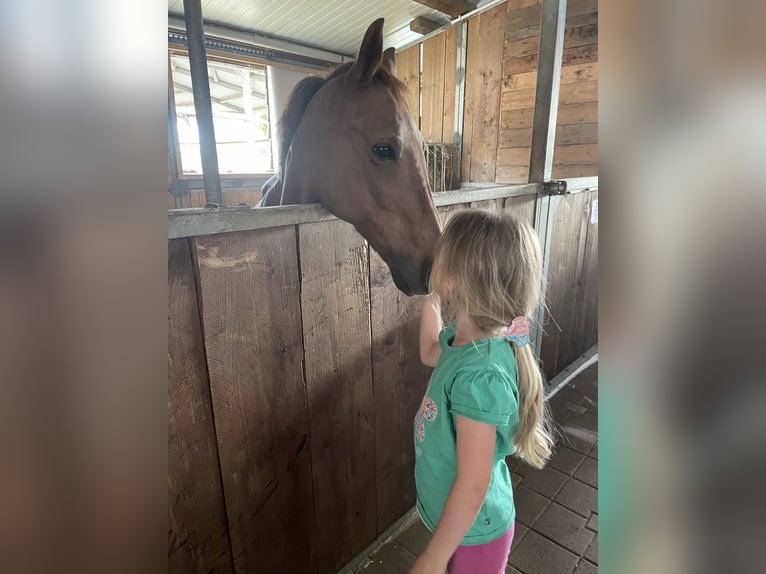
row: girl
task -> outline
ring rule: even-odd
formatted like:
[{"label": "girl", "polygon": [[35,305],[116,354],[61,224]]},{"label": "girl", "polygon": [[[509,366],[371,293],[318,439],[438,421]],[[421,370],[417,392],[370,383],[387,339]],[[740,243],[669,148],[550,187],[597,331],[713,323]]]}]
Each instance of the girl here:
[{"label": "girl", "polygon": [[[542,468],[551,454],[552,438],[548,431],[542,376],[529,344],[527,318],[538,304],[542,265],[539,243],[530,226],[504,213],[464,210],[451,217],[437,245],[431,280],[432,293],[424,301],[421,320],[420,353],[424,365],[436,366],[415,422],[417,507],[421,518],[434,535],[412,569],[412,574],[504,574],[513,537],[515,512],[510,475],[504,458],[513,453],[535,468]],[[456,323],[443,329],[440,300],[446,301],[456,314]]]}]

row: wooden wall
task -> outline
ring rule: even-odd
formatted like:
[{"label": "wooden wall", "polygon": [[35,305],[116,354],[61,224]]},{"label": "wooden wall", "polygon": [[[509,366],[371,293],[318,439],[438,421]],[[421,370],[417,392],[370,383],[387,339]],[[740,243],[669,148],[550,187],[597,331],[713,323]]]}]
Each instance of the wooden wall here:
[{"label": "wooden wall", "polygon": [[[265,574],[291,572],[332,574],[357,555],[415,504],[412,424],[425,389],[428,373],[420,362],[418,344],[420,298],[405,298],[394,286],[386,266],[349,224],[335,220],[169,241],[169,445],[169,573],[237,572]],[[535,198],[528,196],[481,202],[472,206],[508,210],[532,222]],[[441,209],[442,215],[469,204]]]},{"label": "wooden wall", "polygon": [[[552,178],[566,178],[598,175],[597,130],[598,72],[598,0],[568,0],[553,169]],[[524,183],[528,181],[530,152],[539,48],[540,3],[536,0],[510,0],[507,4],[503,66],[500,130],[497,158],[497,183]]]},{"label": "wooden wall", "polygon": [[594,214],[594,203],[598,198],[597,191],[569,195],[553,199],[558,202],[554,215],[549,264],[547,296],[548,312],[545,319],[544,334],[541,349],[541,362],[546,375],[551,378],[571,363],[580,355],[598,342],[598,221]]}]

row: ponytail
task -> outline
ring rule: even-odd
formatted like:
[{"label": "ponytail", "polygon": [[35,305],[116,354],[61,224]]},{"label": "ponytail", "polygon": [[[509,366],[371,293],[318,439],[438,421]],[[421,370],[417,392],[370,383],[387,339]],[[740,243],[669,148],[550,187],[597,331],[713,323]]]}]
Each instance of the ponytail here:
[{"label": "ponytail", "polygon": [[536,359],[529,344],[521,346],[511,342],[516,357],[517,371],[519,426],[512,445],[516,447],[516,455],[534,468],[541,469],[550,457],[553,445],[553,439],[550,429],[550,415],[544,399],[543,377]]}]

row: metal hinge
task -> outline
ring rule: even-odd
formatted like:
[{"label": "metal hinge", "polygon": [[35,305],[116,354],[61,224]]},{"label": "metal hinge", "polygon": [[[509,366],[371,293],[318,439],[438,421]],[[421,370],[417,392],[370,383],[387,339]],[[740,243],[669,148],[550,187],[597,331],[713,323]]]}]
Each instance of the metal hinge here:
[{"label": "metal hinge", "polygon": [[547,195],[565,195],[568,193],[567,188],[567,182],[563,180],[557,181],[551,181],[543,183],[543,193]]}]

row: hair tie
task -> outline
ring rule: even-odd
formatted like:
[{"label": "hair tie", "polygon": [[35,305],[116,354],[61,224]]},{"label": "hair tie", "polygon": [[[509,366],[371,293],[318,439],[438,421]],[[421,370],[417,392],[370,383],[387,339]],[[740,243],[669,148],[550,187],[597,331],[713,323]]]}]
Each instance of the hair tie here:
[{"label": "hair tie", "polygon": [[529,324],[527,318],[523,316],[521,316],[514,319],[508,328],[505,336],[511,341],[520,346],[523,346],[529,343]]}]

